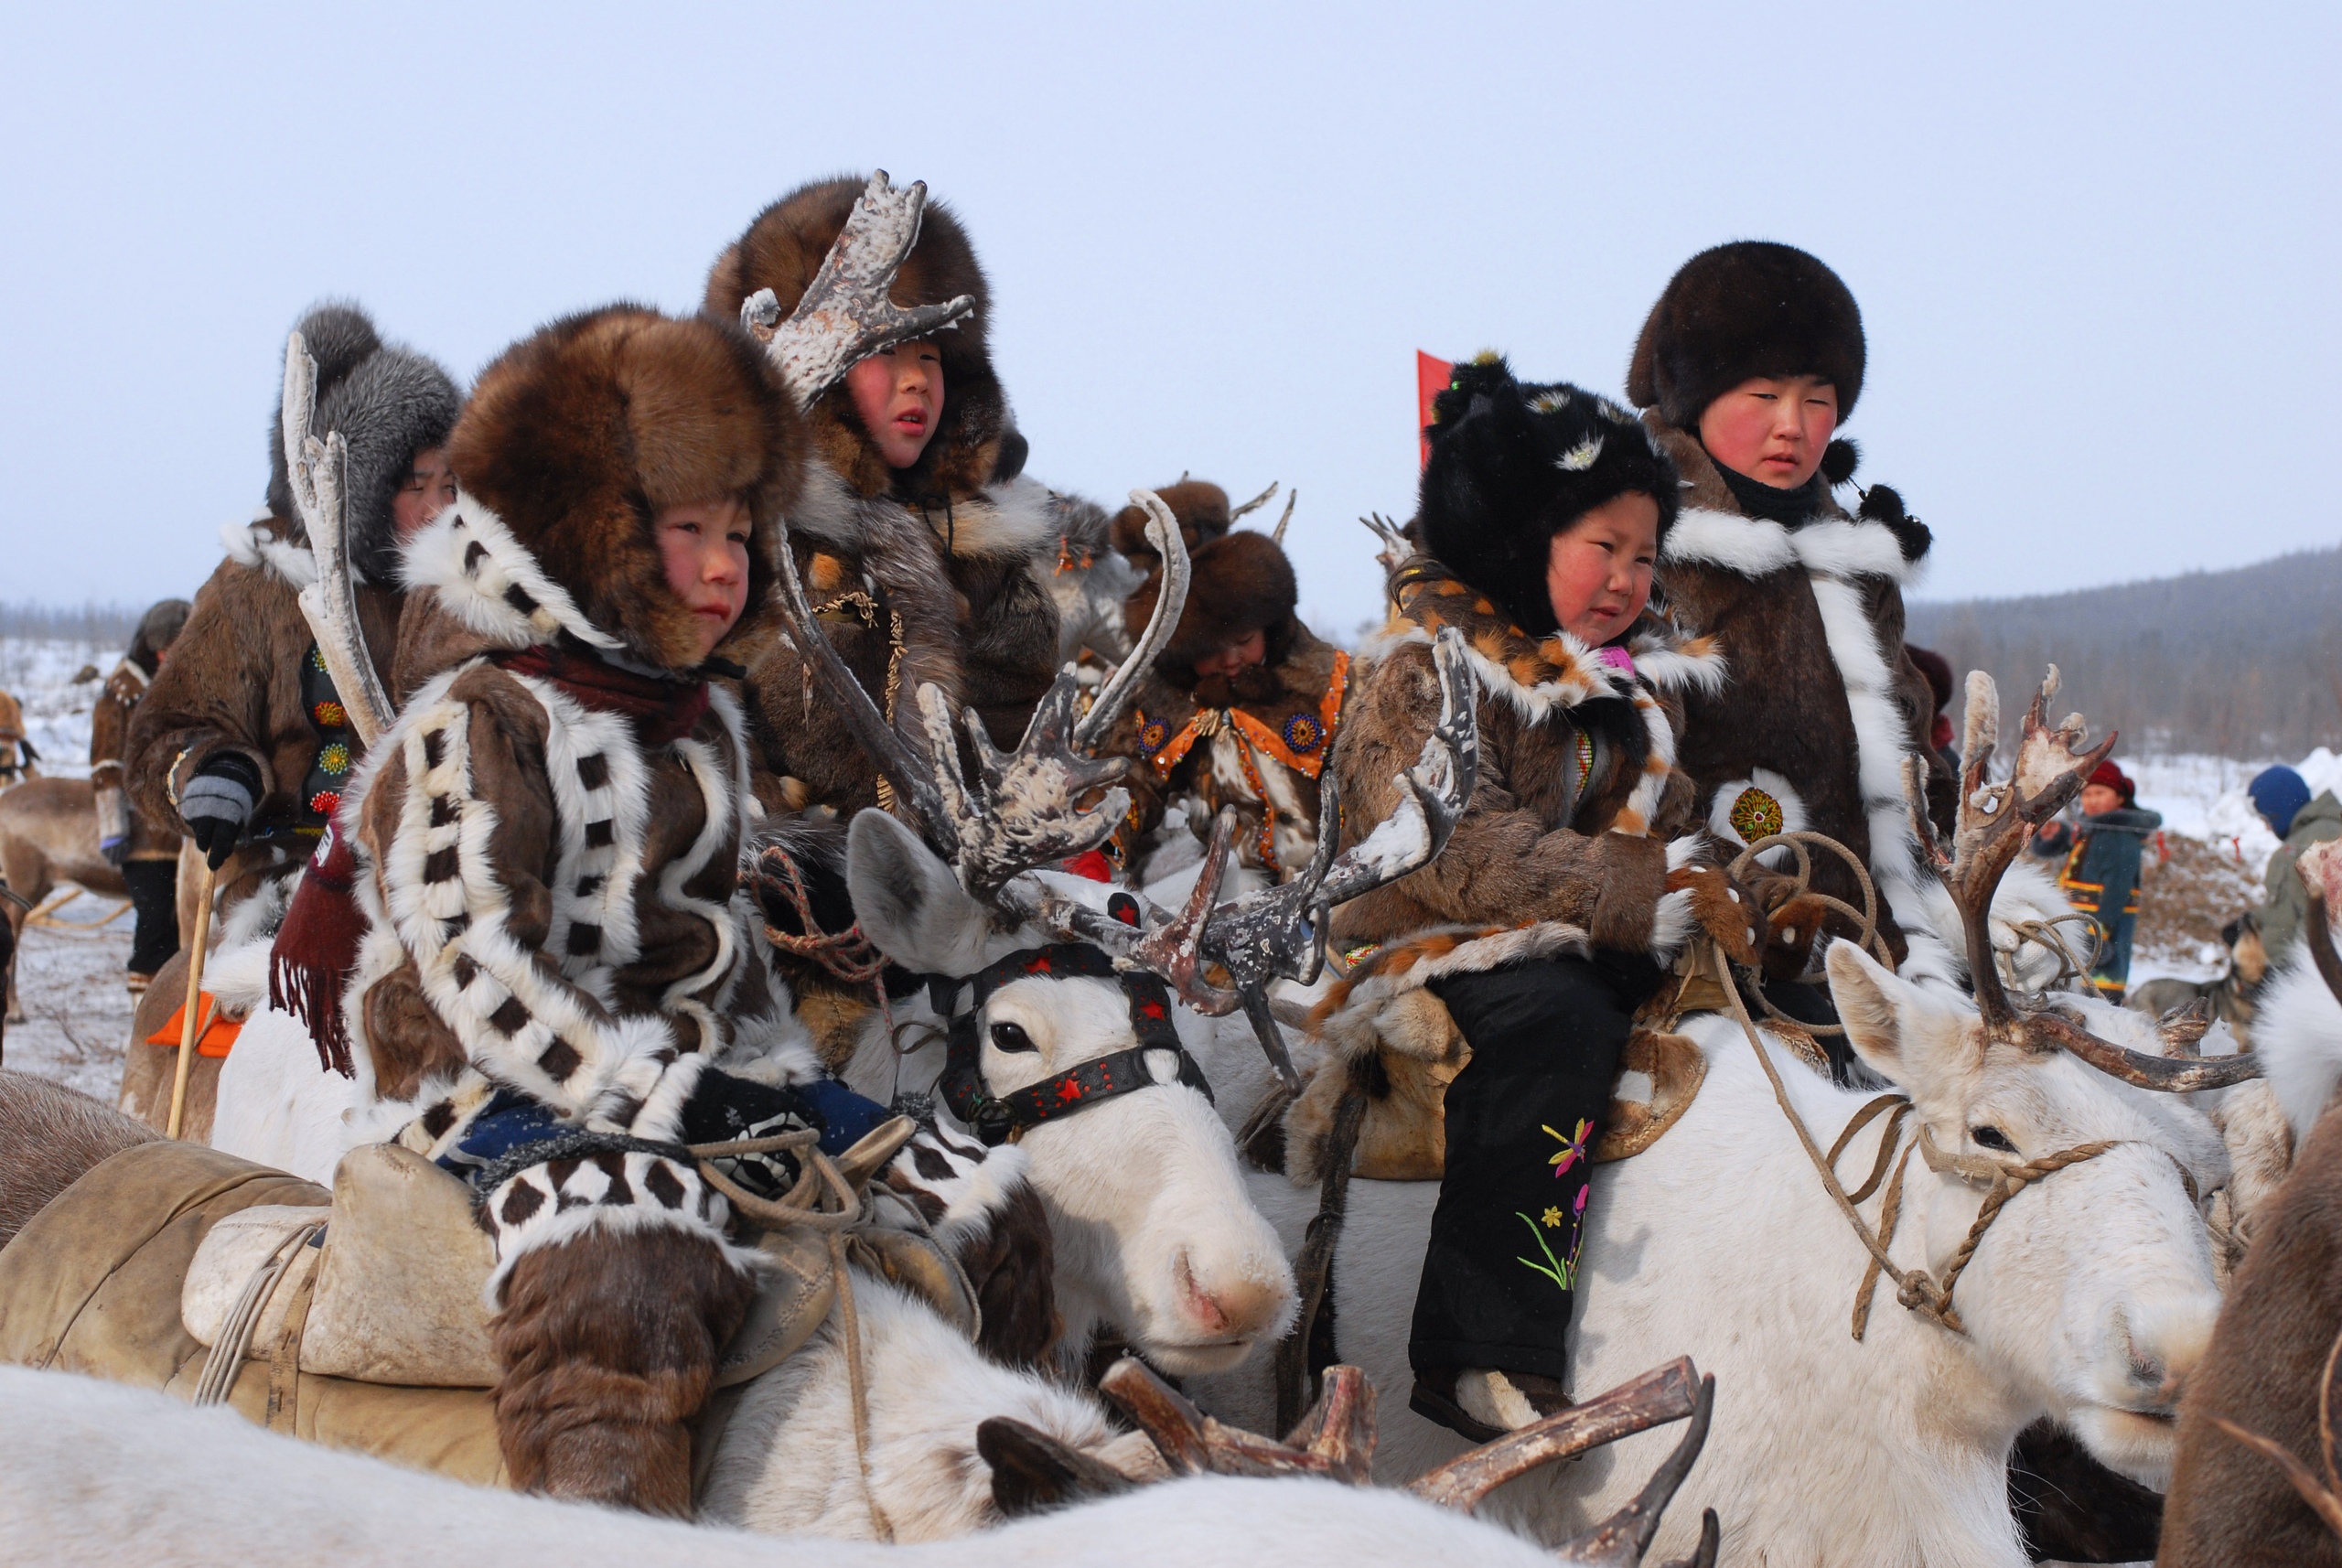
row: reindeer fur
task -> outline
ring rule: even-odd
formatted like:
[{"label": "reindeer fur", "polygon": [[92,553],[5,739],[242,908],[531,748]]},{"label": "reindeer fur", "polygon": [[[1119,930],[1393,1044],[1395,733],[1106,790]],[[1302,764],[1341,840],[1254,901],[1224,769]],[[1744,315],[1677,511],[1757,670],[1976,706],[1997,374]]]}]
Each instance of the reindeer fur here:
[{"label": "reindeer fur", "polygon": [[113,1153],[158,1138],[157,1132],[88,1096],[48,1079],[16,1071],[0,1071],[0,1148],[8,1154],[0,1163],[0,1246],[5,1246],[36,1213],[87,1170]]},{"label": "reindeer fur", "polygon": [[[0,1403],[13,1418],[0,1426],[0,1536],[24,1568],[134,1562],[155,1568],[306,1568],[327,1560],[342,1568],[403,1568],[418,1561],[487,1561],[503,1568],[568,1568],[579,1563],[623,1562],[634,1568],[771,1568],[778,1548],[770,1538],[473,1487],[271,1434],[220,1411],[196,1411],[164,1396],[67,1375],[0,1367]],[[1200,1477],[1150,1487],[1080,1509],[1048,1513],[943,1543],[891,1547],[859,1541],[790,1541],[785,1558],[802,1568],[1051,1568],[1073,1563],[1164,1568],[1255,1559],[1301,1568],[1529,1568],[1552,1560],[1506,1530],[1399,1494],[1316,1481]]]}]

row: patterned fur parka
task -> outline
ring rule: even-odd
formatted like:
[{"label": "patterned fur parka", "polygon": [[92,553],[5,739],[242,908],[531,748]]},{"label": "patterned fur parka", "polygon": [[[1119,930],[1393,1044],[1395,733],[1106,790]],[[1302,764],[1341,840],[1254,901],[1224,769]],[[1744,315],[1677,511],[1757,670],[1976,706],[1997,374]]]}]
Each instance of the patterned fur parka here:
[{"label": "patterned fur parka", "polygon": [[1403,561],[1391,576],[1392,618],[1359,653],[1369,669],[1352,700],[1339,754],[1344,844],[1359,841],[1400,804],[1398,775],[1413,764],[1442,708],[1431,643],[1442,627],[1461,631],[1477,681],[1481,758],[1477,785],[1443,854],[1421,870],[1339,908],[1334,918],[1337,946],[1353,949],[1440,934],[1468,939],[1443,961],[1447,969],[1483,969],[1542,952],[1592,945],[1671,959],[1693,929],[1689,889],[1666,890],[1670,871],[1690,863],[1695,838],[1667,843],[1691,825],[1692,784],[1676,767],[1684,694],[1720,687],[1725,668],[1709,640],[1687,638],[1661,617],[1648,612],[1628,640],[1637,670],[1631,678],[1565,632],[1531,639],[1485,597],[1426,555]]}]

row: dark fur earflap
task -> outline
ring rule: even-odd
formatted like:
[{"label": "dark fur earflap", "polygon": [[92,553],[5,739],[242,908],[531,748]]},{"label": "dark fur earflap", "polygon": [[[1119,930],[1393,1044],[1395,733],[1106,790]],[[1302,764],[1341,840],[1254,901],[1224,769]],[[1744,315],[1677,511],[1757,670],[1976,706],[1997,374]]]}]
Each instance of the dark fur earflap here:
[{"label": "dark fur earflap", "polygon": [[[1178,524],[1190,557],[1206,543],[1228,534],[1232,525],[1231,506],[1225,489],[1210,482],[1184,478],[1176,483],[1157,488],[1155,491]],[[1112,519],[1111,540],[1113,548],[1148,571],[1155,569],[1160,558],[1146,536],[1146,513],[1135,504],[1123,508]]]},{"label": "dark fur earflap", "polygon": [[1864,374],[1865,345],[1859,308],[1843,282],[1822,262],[1794,246],[1746,240],[1718,246],[1693,256],[1671,279],[1646,319],[1627,373],[1627,394],[1638,408],[1657,405],[1670,424],[1695,432],[1700,415],[1716,397],[1749,378],[1818,375],[1833,383],[1842,423],[1853,413]]},{"label": "dark fur earflap", "polygon": [[[446,444],[461,409],[462,396],[447,371],[424,355],[382,341],[370,319],[354,304],[330,303],[313,307],[295,326],[318,370],[313,429],[319,439],[338,432],[348,446],[347,490],[349,498],[354,564],[363,579],[380,585],[396,583],[397,550],[392,506],[418,451]],[[281,392],[270,426],[271,477],[266,499],[271,514],[293,525],[295,539],[303,539],[282,444]]]},{"label": "dark fur earflap", "polygon": [[1905,560],[1917,562],[1926,556],[1932,545],[1931,531],[1919,519],[1907,513],[1898,492],[1881,483],[1864,490],[1858,512],[1860,519],[1884,523],[1894,532]]},{"label": "dark fur earflap", "polygon": [[1429,460],[1422,474],[1417,523],[1423,546],[1433,557],[1502,608],[1514,626],[1534,637],[1551,635],[1556,626],[1545,586],[1551,539],[1589,510],[1628,492],[1650,495],[1658,505],[1661,542],[1678,513],[1676,468],[1634,416],[1588,391],[1564,383],[1519,384],[1502,358],[1490,356],[1456,367],[1454,381],[1435,400]]},{"label": "dark fur earflap", "polygon": [[1831,441],[1825,448],[1820,469],[1827,483],[1833,489],[1850,481],[1858,469],[1860,459],[1859,446],[1852,439],[1841,438]]},{"label": "dark fur earflap", "polygon": [[552,578],[571,593],[594,626],[624,639],[636,654],[661,669],[682,670],[698,662],[690,613],[667,585],[652,525],[657,511],[673,506],[737,497],[752,514],[748,610],[716,652],[719,658],[757,636],[778,572],[776,520],[796,499],[803,476],[805,437],[794,404],[763,351],[742,329],[696,318],[675,319],[639,306],[618,305],[558,320],[508,349],[484,371],[451,441],[450,456],[465,491],[493,510]]},{"label": "dark fur earflap", "polygon": [[[942,359],[945,401],[936,429],[916,467],[899,473],[888,467],[865,430],[843,383],[826,392],[808,415],[817,452],[862,496],[894,493],[908,501],[940,504],[1014,476],[1024,465],[1024,441],[1013,429],[1008,405],[989,355],[990,288],[967,233],[948,205],[930,199],[925,207],[919,239],[897,274],[889,296],[900,306],[940,304],[963,295],[974,298],[974,314],[933,338]],[[868,182],[854,175],[809,183],[768,207],[716,260],[707,280],[703,308],[709,318],[727,326],[737,323],[742,302],[760,289],[772,289],[784,317],[797,307]]]},{"label": "dark fur earflap", "polygon": [[[1269,665],[1280,663],[1291,642],[1297,602],[1297,585],[1292,566],[1283,549],[1269,534],[1238,530],[1206,542],[1192,553],[1189,592],[1173,636],[1157,660],[1157,667],[1187,667],[1259,629],[1267,632]],[[1152,575],[1125,602],[1124,625],[1135,628],[1147,624],[1159,595],[1160,573]]]}]

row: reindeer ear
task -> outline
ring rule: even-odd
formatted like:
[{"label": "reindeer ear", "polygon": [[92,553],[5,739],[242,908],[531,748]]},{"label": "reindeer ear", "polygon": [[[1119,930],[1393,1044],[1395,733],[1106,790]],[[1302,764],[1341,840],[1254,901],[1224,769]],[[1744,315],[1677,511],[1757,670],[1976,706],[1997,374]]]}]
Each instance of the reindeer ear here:
[{"label": "reindeer ear", "polygon": [[1856,943],[1842,940],[1831,943],[1825,962],[1832,994],[1850,1044],[1867,1065],[1889,1079],[1899,1082],[1908,1074],[1903,1048],[1904,1020],[1901,1004],[1905,983],[1864,953]]},{"label": "reindeer ear", "polygon": [[937,857],[912,830],[880,810],[865,808],[854,818],[848,834],[847,883],[855,916],[865,933],[890,961],[919,972],[959,976],[982,968],[992,925],[983,908],[962,889],[949,865]]}]

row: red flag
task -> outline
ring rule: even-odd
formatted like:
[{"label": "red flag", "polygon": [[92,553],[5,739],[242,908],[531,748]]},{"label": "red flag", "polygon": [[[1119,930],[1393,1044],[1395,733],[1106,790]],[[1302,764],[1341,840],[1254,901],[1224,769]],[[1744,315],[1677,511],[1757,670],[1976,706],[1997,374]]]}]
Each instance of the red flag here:
[{"label": "red flag", "polygon": [[[1434,399],[1451,381],[1454,368],[1451,362],[1437,359],[1418,350],[1416,355],[1419,412],[1418,425],[1419,433],[1433,423]],[[1420,463],[1427,466],[1429,450],[1427,437],[1420,442]]]}]

